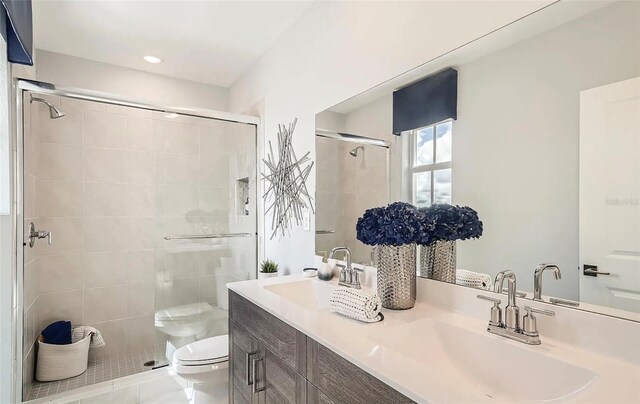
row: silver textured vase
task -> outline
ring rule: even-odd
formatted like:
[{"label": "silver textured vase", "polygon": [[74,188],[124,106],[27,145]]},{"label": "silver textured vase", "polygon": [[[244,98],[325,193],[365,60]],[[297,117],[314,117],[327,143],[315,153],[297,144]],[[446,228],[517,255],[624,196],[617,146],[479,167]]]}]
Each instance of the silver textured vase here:
[{"label": "silver textured vase", "polygon": [[377,292],[384,308],[401,310],[411,308],[414,306],[416,298],[416,244],[409,244],[408,245],[396,246],[380,245],[375,248],[376,253],[377,273]]},{"label": "silver textured vase", "polygon": [[420,275],[427,278],[450,283],[456,283],[456,241],[436,241],[428,245],[420,245]]}]

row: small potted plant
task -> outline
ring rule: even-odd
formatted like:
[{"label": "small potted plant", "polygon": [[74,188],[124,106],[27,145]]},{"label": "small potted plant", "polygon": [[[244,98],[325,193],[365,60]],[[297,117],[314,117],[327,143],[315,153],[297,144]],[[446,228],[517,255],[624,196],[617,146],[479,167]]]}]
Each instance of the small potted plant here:
[{"label": "small potted plant", "polygon": [[422,226],[421,236],[416,240],[420,247],[420,274],[425,277],[451,283],[456,283],[456,241],[480,237],[483,232],[483,224],[475,210],[467,206],[461,206],[445,204],[434,204],[429,207],[419,209]]},{"label": "small potted plant", "polygon": [[375,250],[377,257],[377,291],[383,307],[391,309],[408,309],[414,306],[416,297],[416,240],[420,237],[421,229],[420,215],[416,207],[410,204],[402,202],[396,202],[384,207],[379,207],[366,210],[363,216],[358,219],[356,228],[357,234],[357,239],[367,245],[375,246]]},{"label": "small potted plant", "polygon": [[260,266],[260,270],[258,274],[258,279],[269,278],[278,276],[278,264],[271,260],[267,259],[262,262]]}]

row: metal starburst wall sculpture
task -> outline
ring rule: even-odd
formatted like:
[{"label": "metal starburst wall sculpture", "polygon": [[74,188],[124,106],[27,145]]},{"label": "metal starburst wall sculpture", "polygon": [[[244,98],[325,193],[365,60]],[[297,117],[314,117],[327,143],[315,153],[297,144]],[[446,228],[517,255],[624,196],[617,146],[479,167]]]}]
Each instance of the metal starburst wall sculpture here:
[{"label": "metal starburst wall sculpture", "polygon": [[310,209],[314,212],[313,203],[306,186],[306,182],[314,163],[309,159],[310,151],[298,159],[292,146],[292,137],[297,121],[297,117],[289,126],[279,125],[277,144],[279,161],[277,161],[270,140],[269,144],[269,153],[263,161],[268,169],[269,173],[262,173],[262,177],[270,183],[263,197],[266,203],[271,202],[264,214],[273,211],[271,240],[279,233],[282,237],[287,233],[294,220],[297,226],[303,223],[303,209]]}]

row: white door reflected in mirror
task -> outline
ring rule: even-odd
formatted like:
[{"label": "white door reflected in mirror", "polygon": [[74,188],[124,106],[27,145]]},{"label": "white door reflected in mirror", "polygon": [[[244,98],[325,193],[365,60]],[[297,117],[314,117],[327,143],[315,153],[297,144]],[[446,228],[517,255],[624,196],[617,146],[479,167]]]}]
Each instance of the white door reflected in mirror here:
[{"label": "white door reflected in mirror", "polygon": [[580,263],[598,266],[598,271],[611,274],[594,276],[584,275],[582,267],[580,278],[580,298],[582,302],[631,311],[640,312],[640,77],[630,79],[584,91],[580,95]]}]

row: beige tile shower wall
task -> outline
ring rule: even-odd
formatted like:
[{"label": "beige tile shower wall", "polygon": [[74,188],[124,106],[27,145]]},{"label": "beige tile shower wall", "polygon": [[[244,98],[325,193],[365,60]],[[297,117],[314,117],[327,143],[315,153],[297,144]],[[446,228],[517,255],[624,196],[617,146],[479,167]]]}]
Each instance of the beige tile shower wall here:
[{"label": "beige tile shower wall", "polygon": [[[366,263],[371,261],[371,248],[357,241],[355,237],[355,223],[365,210],[372,207],[385,205],[394,200],[400,200],[401,156],[399,137],[392,134],[392,96],[385,96],[348,113],[344,115],[345,129],[348,133],[358,134],[387,141],[391,146],[389,153],[383,148],[372,146],[366,146],[364,153],[359,153],[355,159],[344,152],[345,169],[350,172],[351,183],[347,185],[345,192],[351,192],[350,199],[355,208],[346,215],[344,234],[347,244],[354,252],[354,260]],[[387,159],[389,154],[389,171],[386,167]]]},{"label": "beige tile shower wall", "polygon": [[338,227],[340,232],[340,237],[351,250],[354,262],[369,264],[371,260],[371,247],[364,244],[356,239],[356,226],[357,220],[368,208],[383,206],[389,203],[387,160],[387,150],[380,147],[366,146],[364,151],[360,149],[356,158],[348,153],[357,145],[343,142],[339,154],[342,180],[340,186],[344,200],[340,210],[342,217]]},{"label": "beige tile shower wall", "polygon": [[328,252],[334,247],[346,245],[342,228],[344,219],[343,208],[348,202],[344,191],[351,180],[344,171],[342,161],[342,153],[345,152],[341,142],[328,138],[316,137],[316,230],[327,231],[335,231],[331,234],[316,234],[316,253]]},{"label": "beige tile shower wall", "polygon": [[[354,157],[348,153],[359,145],[316,136],[316,155],[317,159],[316,184],[317,207],[316,230],[335,230],[336,234],[324,235],[316,235],[316,252],[327,251],[336,246],[346,246],[351,248],[353,262],[371,263],[371,248],[356,240],[356,221],[368,208],[386,205],[391,201],[390,195],[395,195],[396,179],[400,177],[398,139],[391,134],[391,97],[383,97],[346,114],[342,114],[327,110],[316,116],[316,127],[341,132],[345,132],[388,141],[391,145],[391,151],[387,157],[387,149],[374,146],[367,146]],[[387,169],[387,159],[389,159],[389,169]]]},{"label": "beige tile shower wall", "polygon": [[41,229],[52,231],[54,242],[51,247],[42,242],[37,244],[39,293],[37,308],[37,333],[53,321],[70,320],[74,325],[85,324],[96,326],[108,341],[107,347],[95,353],[107,353],[138,345],[154,343],[153,321],[155,280],[154,271],[157,228],[155,183],[154,124],[152,113],[60,97],[46,97],[49,102],[59,107],[67,116],[56,120],[49,119],[47,108],[41,104],[34,104],[35,113],[30,115],[33,131],[39,140],[35,163],[35,211]]},{"label": "beige tile shower wall", "polygon": [[[255,279],[257,271],[257,258],[256,231],[257,209],[256,199],[261,196],[256,193],[256,140],[254,127],[247,125],[235,125],[227,130],[235,140],[233,144],[229,146],[229,167],[228,176],[230,185],[229,190],[230,194],[229,198],[228,227],[230,233],[247,233],[255,235],[250,238],[234,238],[227,240],[230,255],[221,258],[220,268],[208,267],[208,273],[215,269],[213,277],[209,287],[215,285],[216,306],[228,311],[228,299],[226,283],[240,280]],[[246,186],[249,190],[248,194],[249,200],[248,215],[244,214],[246,200],[238,196],[245,194],[242,188]],[[241,179],[248,179],[248,185],[237,181]],[[226,326],[226,321],[222,326]]]},{"label": "beige tile shower wall", "polygon": [[[108,345],[92,354],[106,354],[156,342],[154,314],[157,309],[198,302],[218,303],[219,290],[224,288],[223,263],[235,255],[227,241],[165,241],[162,237],[172,234],[199,234],[231,231],[230,210],[234,195],[231,185],[231,157],[240,154],[247,145],[246,135],[229,136],[236,124],[185,117],[170,119],[159,113],[57,97],[46,97],[53,104],[59,106],[67,115],[61,119],[50,120],[45,105],[37,104],[31,121],[38,138],[33,183],[35,205],[33,209],[41,229],[51,230],[54,236],[53,246],[38,243],[35,270],[39,284],[35,325],[36,333],[55,320],[70,320],[75,324],[93,325],[101,331]],[[255,164],[244,159],[242,165]]]}]

